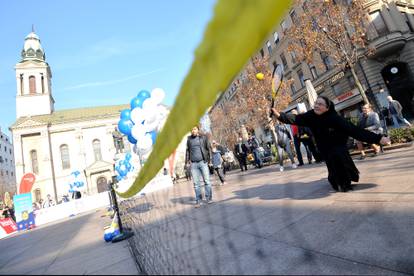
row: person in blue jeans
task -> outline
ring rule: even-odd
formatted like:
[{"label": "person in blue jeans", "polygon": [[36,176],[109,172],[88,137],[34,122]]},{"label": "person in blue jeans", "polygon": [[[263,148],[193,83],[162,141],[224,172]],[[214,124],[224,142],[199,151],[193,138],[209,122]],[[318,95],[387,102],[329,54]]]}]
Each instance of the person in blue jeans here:
[{"label": "person in blue jeans", "polygon": [[210,180],[209,166],[211,162],[211,147],[209,142],[208,137],[200,133],[198,125],[192,128],[191,135],[187,139],[186,157],[185,161],[188,166],[191,166],[191,174],[193,179],[195,192],[195,208],[201,207],[202,197],[200,185],[201,181],[204,181],[205,193],[205,199],[208,204],[212,203],[212,192]]},{"label": "person in blue jeans", "polygon": [[262,168],[263,164],[262,157],[261,159],[261,154],[259,150],[260,145],[258,140],[255,136],[251,134],[248,140],[248,142],[250,149],[252,152],[253,153],[256,165],[258,168]]}]

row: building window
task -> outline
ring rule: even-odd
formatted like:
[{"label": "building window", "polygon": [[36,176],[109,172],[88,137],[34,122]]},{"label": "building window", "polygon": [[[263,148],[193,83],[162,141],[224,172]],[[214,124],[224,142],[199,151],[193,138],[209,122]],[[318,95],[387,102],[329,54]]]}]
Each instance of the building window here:
[{"label": "building window", "polygon": [[296,11],[294,10],[293,9],[290,13],[290,15],[291,19],[294,24],[296,23],[298,18],[297,17]]},{"label": "building window", "polygon": [[70,160],[69,149],[67,145],[65,144],[66,145],[61,145],[60,148],[61,157],[62,165],[62,169],[69,169],[70,167]]},{"label": "building window", "polygon": [[279,37],[278,32],[274,32],[273,37],[274,35],[274,42],[275,44],[279,43]]},{"label": "building window", "polygon": [[288,29],[287,24],[285,20],[283,20],[280,25],[281,25],[283,33],[285,33],[287,29]]},{"label": "building window", "polygon": [[410,31],[410,32],[414,32],[414,30],[411,24],[410,23],[409,19],[408,18],[410,15],[404,12],[402,12],[402,15]]},{"label": "building window", "polygon": [[41,191],[38,187],[36,190],[35,188],[34,194],[35,202],[40,202],[41,198],[42,199],[41,195]]},{"label": "building window", "polygon": [[289,52],[291,56],[292,64],[296,64],[297,61],[295,52],[293,50]]},{"label": "building window", "polygon": [[38,174],[39,172],[38,167],[38,163],[37,152],[36,150],[32,150],[30,153],[31,164],[32,166],[32,171],[34,174]]},{"label": "building window", "polygon": [[323,55],[321,55],[322,59],[323,62],[325,66],[325,70],[327,71],[333,68],[333,65],[332,60],[329,56]]},{"label": "building window", "polygon": [[380,36],[384,35],[388,33],[388,30],[380,11],[377,11],[370,14],[370,17],[372,24],[376,31],[379,36]]},{"label": "building window", "polygon": [[285,57],[283,53],[280,55],[280,58],[282,62],[284,68],[286,69],[288,67],[286,58]]},{"label": "building window", "polygon": [[296,94],[297,91],[295,85],[292,83],[290,86],[292,93],[292,95]]},{"label": "building window", "polygon": [[6,174],[8,177],[9,173],[8,170],[6,170]]},{"label": "building window", "polygon": [[297,73],[301,86],[302,87],[306,86],[305,85],[304,80],[304,76],[302,70],[298,70]]},{"label": "building window", "polygon": [[20,95],[23,95],[24,87],[24,85],[23,74],[20,74]]},{"label": "building window", "polygon": [[355,81],[355,80],[352,76],[348,76],[347,79],[349,84],[351,88],[354,88],[356,86]]},{"label": "building window", "polygon": [[261,48],[260,53],[262,58],[263,58],[265,54],[264,55],[264,50],[262,49]]},{"label": "building window", "polygon": [[12,178],[14,175],[14,173],[12,171],[11,174]]},{"label": "building window", "polygon": [[34,76],[30,76],[29,79],[29,93],[31,94],[35,94],[36,92],[36,81]]},{"label": "building window", "polygon": [[317,70],[315,66],[316,65],[311,64],[309,65],[310,71],[314,80],[318,78],[318,75]]},{"label": "building window", "polygon": [[93,146],[95,161],[99,161],[102,160],[101,149],[101,145],[100,140],[96,139],[94,140],[93,141]]},{"label": "building window", "polygon": [[342,94],[342,91],[339,83],[336,84],[332,86],[333,92],[335,95],[336,96],[338,96]]},{"label": "building window", "polygon": [[42,92],[41,90],[42,94],[45,93],[44,78],[43,74],[41,74],[41,84]]},{"label": "building window", "polygon": [[272,49],[271,44],[268,40],[266,43],[269,54],[270,56],[272,53]]}]

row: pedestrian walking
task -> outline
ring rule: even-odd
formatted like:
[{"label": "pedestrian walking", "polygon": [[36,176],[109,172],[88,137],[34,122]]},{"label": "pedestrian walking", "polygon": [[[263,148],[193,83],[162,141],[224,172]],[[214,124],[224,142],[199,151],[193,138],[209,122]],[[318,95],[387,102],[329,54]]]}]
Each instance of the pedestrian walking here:
[{"label": "pedestrian walking", "polygon": [[400,126],[399,121],[400,121],[407,125],[411,127],[411,123],[403,117],[402,111],[402,107],[400,103],[396,100],[395,100],[390,96],[387,97],[388,101],[388,109],[389,115],[392,119],[394,127],[396,128],[400,128]]},{"label": "pedestrian walking", "polygon": [[291,161],[292,168],[296,168],[297,166],[295,162],[291,146],[293,142],[291,134],[289,130],[286,125],[278,121],[276,121],[275,131],[277,136],[277,144],[278,156],[280,168],[279,168],[282,173],[284,170],[283,162],[284,164],[283,151],[285,151],[286,152],[288,156]]},{"label": "pedestrian walking", "polygon": [[[365,104],[362,108],[362,113],[359,119],[358,126],[359,127],[377,134],[383,134],[383,129],[381,125],[378,113],[374,112],[372,109],[370,104]],[[366,156],[363,143],[361,141],[356,141],[357,147],[361,152],[361,156],[360,159],[363,160]],[[372,149],[374,150],[374,154],[377,155],[380,151],[380,146],[376,144],[371,144]]]},{"label": "pedestrian walking", "polygon": [[240,165],[241,171],[247,171],[247,163],[248,147],[243,142],[242,137],[240,137],[238,138],[238,142],[239,143],[235,144],[234,151],[236,153],[236,157]]},{"label": "pedestrian walking", "polygon": [[196,208],[200,207],[202,200],[202,196],[200,187],[200,183],[203,179],[205,190],[205,199],[208,203],[212,203],[212,192],[210,180],[209,169],[211,154],[211,147],[207,137],[199,132],[199,126],[192,127],[191,135],[187,139],[186,157],[185,161],[188,166],[191,166],[191,172],[194,184]]},{"label": "pedestrian walking", "polygon": [[213,140],[212,143],[212,163],[214,170],[217,174],[219,178],[221,185],[224,185],[225,183],[225,179],[223,169],[223,161],[224,163],[223,156],[224,155],[223,148],[217,142]]},{"label": "pedestrian walking", "polygon": [[259,151],[260,144],[257,138],[252,134],[250,134],[248,141],[249,147],[254,156],[255,163],[257,168],[262,168],[263,164],[261,157],[260,150]]},{"label": "pedestrian walking", "polygon": [[359,178],[359,172],[354,163],[347,149],[346,144],[349,136],[361,141],[373,144],[381,144],[385,145],[390,143],[390,138],[359,128],[338,115],[334,107],[334,103],[325,97],[319,96],[316,101],[313,109],[303,114],[296,115],[292,114],[280,113],[274,108],[271,108],[275,117],[280,121],[286,123],[309,127],[313,134],[320,152],[326,163],[328,171],[328,180],[335,191],[345,192],[351,189],[351,181],[358,182]]}]

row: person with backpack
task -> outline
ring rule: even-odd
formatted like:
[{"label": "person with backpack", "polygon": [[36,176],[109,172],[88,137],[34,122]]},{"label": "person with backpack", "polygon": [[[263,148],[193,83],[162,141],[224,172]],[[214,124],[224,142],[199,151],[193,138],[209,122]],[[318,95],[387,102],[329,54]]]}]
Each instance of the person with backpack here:
[{"label": "person with backpack", "polygon": [[296,168],[297,166],[295,162],[291,146],[292,142],[292,137],[290,132],[288,128],[285,124],[281,123],[278,121],[276,121],[275,131],[277,136],[277,147],[279,163],[279,169],[282,173],[284,170],[284,165],[283,167],[284,160],[283,155],[283,151],[285,151],[291,161],[291,164],[292,168]]},{"label": "person with backpack", "polygon": [[263,162],[261,157],[260,150],[259,151],[260,144],[257,138],[252,134],[250,134],[250,136],[248,140],[249,148],[250,146],[250,151],[253,153],[255,162],[256,163],[256,167],[261,168],[263,167]]},{"label": "person with backpack", "polygon": [[219,178],[221,185],[224,185],[225,183],[225,178],[223,172],[223,161],[224,149],[220,144],[213,140],[212,143],[212,163],[214,171],[216,172]]}]

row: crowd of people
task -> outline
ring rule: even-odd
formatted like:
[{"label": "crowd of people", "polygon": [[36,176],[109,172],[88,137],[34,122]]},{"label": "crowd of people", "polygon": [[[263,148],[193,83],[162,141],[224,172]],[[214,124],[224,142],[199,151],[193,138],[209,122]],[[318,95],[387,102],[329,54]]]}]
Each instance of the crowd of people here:
[{"label": "crowd of people", "polygon": [[[325,162],[328,172],[328,181],[334,190],[340,192],[346,192],[353,189],[351,183],[359,181],[359,173],[349,153],[348,144],[349,136],[354,139],[357,147],[361,154],[360,159],[365,159],[366,155],[365,150],[367,146],[372,148],[375,156],[383,152],[383,145],[390,145],[390,140],[386,135],[385,127],[381,122],[379,114],[374,111],[370,104],[363,105],[357,126],[339,115],[335,109],[334,103],[325,97],[319,96],[316,101],[312,110],[300,113],[296,110],[286,113],[273,109],[271,122],[274,126],[275,141],[274,150],[280,172],[284,171],[285,156],[289,159],[293,169],[304,165],[302,149],[306,152],[308,164]],[[187,140],[186,159],[185,171],[187,180],[193,180],[195,193],[195,207],[199,208],[202,202],[201,184],[204,183],[206,204],[212,203],[212,191],[210,177],[210,171],[217,175],[221,185],[226,184],[223,172],[223,158],[224,148],[218,142],[213,140],[211,145],[207,136],[200,132],[199,127],[194,126]],[[234,146],[233,151],[239,163],[241,172],[247,171],[249,160],[259,169],[263,167],[264,146],[253,133],[250,133],[246,141],[240,136]],[[401,123],[411,127],[410,122],[403,117],[401,105],[391,97],[387,97],[389,104],[387,108],[388,115],[392,120],[394,127],[399,128]]]}]

